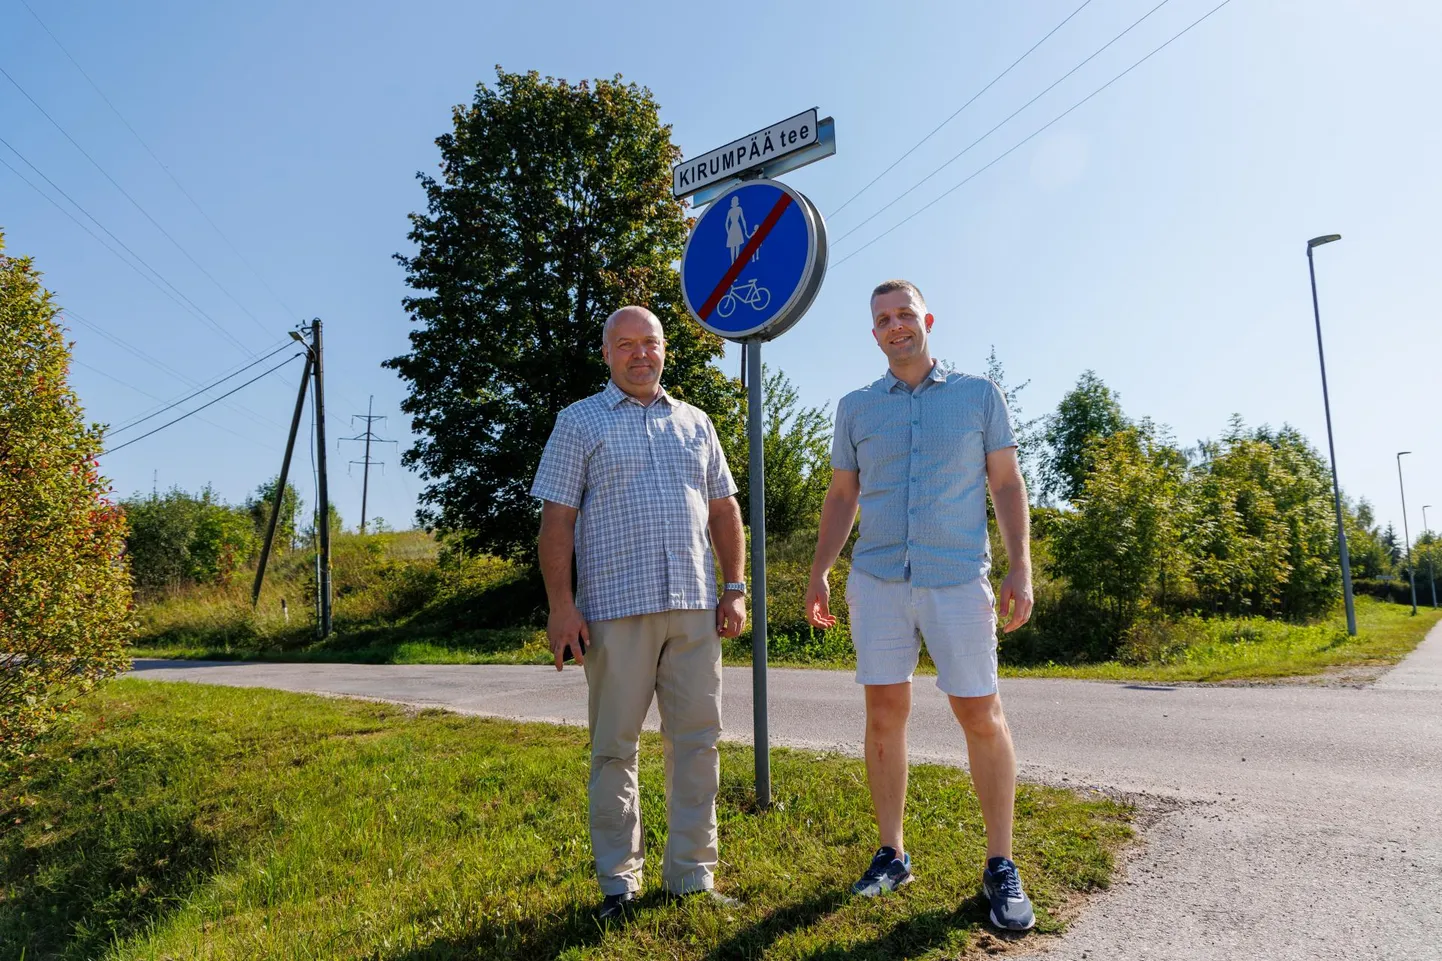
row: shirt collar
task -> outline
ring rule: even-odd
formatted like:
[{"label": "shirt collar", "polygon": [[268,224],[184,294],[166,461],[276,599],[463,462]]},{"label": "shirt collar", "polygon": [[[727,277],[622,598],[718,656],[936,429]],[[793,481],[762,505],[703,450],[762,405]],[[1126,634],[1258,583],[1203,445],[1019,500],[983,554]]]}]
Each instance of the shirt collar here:
[{"label": "shirt collar", "polygon": [[[934,361],[931,369],[924,380],[929,380],[940,383],[946,380],[947,372],[939,361]],[[894,373],[888,368],[883,380],[889,393],[899,385],[906,388],[905,382],[896,377]]]},{"label": "shirt collar", "polygon": [[[608,408],[614,409],[624,402],[629,401],[639,406],[645,406],[623,390],[612,380],[608,380],[607,386],[602,393],[603,398]],[[659,391],[658,395],[654,402],[663,402],[669,406],[674,406],[674,401],[662,386]]]}]

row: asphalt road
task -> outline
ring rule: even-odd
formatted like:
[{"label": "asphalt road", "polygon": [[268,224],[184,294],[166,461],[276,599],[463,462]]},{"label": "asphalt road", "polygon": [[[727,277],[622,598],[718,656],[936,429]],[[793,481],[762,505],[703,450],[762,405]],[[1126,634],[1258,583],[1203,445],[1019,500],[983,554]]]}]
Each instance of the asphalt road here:
[{"label": "asphalt road", "polygon": [[[1413,655],[1371,687],[1275,686],[1230,687],[1170,686],[1051,680],[1003,680],[1002,691],[1025,779],[1141,795],[1157,813],[1119,883],[1098,898],[1062,938],[1038,939],[1044,958],[1101,959],[1442,959],[1442,630],[1440,625]],[[357,696],[508,718],[585,724],[584,675],[572,665],[559,675],[550,667],[272,664],[136,661],[133,676]],[[858,753],[863,729],[862,696],[849,674],[825,671],[774,670],[769,673],[771,743]],[[940,692],[927,677],[918,681],[910,733],[911,759],[965,765],[964,742]],[[750,670],[726,669],[724,713],[727,739],[750,741],[753,732]]]}]

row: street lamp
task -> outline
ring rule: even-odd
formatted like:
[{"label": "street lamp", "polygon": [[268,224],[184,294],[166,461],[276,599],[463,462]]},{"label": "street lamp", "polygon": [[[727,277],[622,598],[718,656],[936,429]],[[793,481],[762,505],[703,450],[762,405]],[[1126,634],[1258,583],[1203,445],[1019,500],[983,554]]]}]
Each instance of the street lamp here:
[{"label": "street lamp", "polygon": [[1325,361],[1316,286],[1313,253],[1314,248],[1340,239],[1340,234],[1317,236],[1306,243],[1319,354],[1333,483],[1340,560],[1341,564],[1348,636],[1355,636],[1357,632],[1349,554],[1346,539],[1336,461],[1325,367]]},{"label": "street lamp", "polygon": [[[1431,589],[1434,610],[1438,607],[1435,574],[1433,567],[1433,554],[1435,550],[1435,540],[1429,540],[1428,562],[1429,570],[1429,581]],[[1433,505],[1423,505],[1422,509],[1424,522],[1424,535],[1430,535],[1430,526],[1427,520],[1426,510]]]},{"label": "street lamp", "polygon": [[1400,457],[1412,453],[1409,451],[1403,451],[1396,454],[1399,477],[1399,487],[1401,491],[1402,509],[1404,524],[1404,537],[1407,547],[1407,558],[1411,588],[1412,612],[1414,616],[1417,612],[1415,581],[1415,567],[1412,560],[1410,536],[1408,532],[1407,516],[1405,502],[1405,490]]}]

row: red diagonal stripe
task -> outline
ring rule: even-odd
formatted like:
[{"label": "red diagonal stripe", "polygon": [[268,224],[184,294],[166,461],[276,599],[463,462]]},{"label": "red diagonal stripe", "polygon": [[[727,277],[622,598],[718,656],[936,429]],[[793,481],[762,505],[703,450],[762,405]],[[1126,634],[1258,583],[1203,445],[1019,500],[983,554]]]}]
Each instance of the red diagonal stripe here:
[{"label": "red diagonal stripe", "polygon": [[792,201],[790,194],[782,191],[779,199],[752,235],[712,293],[700,308],[699,315],[705,321],[731,287],[747,263],[773,228]]}]

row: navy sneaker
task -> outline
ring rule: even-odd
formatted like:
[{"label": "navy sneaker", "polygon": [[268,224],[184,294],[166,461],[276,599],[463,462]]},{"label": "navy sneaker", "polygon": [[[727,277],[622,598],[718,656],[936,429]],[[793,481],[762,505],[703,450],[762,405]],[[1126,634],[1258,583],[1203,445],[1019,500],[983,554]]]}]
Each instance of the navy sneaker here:
[{"label": "navy sneaker", "polygon": [[912,881],[913,877],[910,867],[911,860],[908,853],[897,859],[895,850],[890,847],[881,847],[873,858],[869,867],[851,889],[854,894],[867,897],[880,896]]},{"label": "navy sneaker", "polygon": [[597,913],[597,919],[604,923],[621,920],[629,909],[633,907],[637,899],[635,891],[628,891],[617,894],[604,895],[602,903]]},{"label": "navy sneaker", "polygon": [[1024,892],[1015,864],[1009,858],[993,857],[988,860],[982,879],[983,891],[990,905],[990,922],[1000,929],[1012,931],[1023,931],[1034,927],[1035,919],[1032,904]]}]

